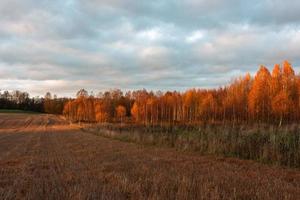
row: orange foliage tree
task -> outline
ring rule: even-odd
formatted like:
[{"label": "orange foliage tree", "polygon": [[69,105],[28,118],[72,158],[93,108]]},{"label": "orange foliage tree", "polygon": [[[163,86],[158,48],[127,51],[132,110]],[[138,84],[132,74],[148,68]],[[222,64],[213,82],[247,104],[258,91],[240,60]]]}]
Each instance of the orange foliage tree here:
[{"label": "orange foliage tree", "polygon": [[296,75],[291,65],[288,61],[284,61],[282,65],[276,64],[271,73],[265,66],[261,66],[256,74],[253,78],[248,74],[235,80],[227,86],[209,90],[201,89],[190,89],[184,92],[155,92],[145,90],[129,91],[124,95],[122,91],[117,89],[100,93],[97,97],[89,96],[85,90],[81,89],[77,94],[77,98],[69,101],[65,104],[63,114],[71,120],[75,121],[98,122],[107,122],[122,121],[126,117],[136,123],[140,123],[146,125],[161,125],[192,124],[206,122],[232,122],[236,123],[251,122],[279,122],[280,126],[282,122],[290,123],[300,119],[300,78]]},{"label": "orange foliage tree", "polygon": [[270,119],[271,102],[270,95],[270,85],[271,75],[269,71],[265,66],[261,66],[254,79],[253,84],[249,93],[249,101],[248,99],[249,112],[251,113],[252,117],[253,120],[264,121],[269,121]]},{"label": "orange foliage tree", "polygon": [[119,106],[118,105],[116,109],[117,119],[118,117],[122,124],[124,118],[126,115],[126,108],[124,106],[120,105]]}]

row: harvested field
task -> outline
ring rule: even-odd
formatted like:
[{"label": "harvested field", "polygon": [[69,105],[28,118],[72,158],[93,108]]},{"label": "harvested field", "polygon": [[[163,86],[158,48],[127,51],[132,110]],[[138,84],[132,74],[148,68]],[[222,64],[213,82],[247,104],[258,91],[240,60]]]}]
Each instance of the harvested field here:
[{"label": "harvested field", "polygon": [[194,153],[177,152],[173,149],[144,146],[110,139],[83,132],[77,126],[72,126],[61,118],[51,115],[4,114],[0,114],[0,199],[300,199],[300,171],[296,169],[289,169],[280,167],[263,165],[255,162],[235,159],[208,157],[210,156],[200,156]]}]

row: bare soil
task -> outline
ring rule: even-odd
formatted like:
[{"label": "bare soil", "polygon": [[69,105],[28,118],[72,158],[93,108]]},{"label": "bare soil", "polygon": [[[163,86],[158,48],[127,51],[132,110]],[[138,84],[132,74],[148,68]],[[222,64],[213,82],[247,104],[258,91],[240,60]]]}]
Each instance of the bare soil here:
[{"label": "bare soil", "polygon": [[204,156],[200,156],[195,153],[178,152],[173,149],[145,146],[108,139],[81,131],[77,126],[71,125],[62,118],[52,115],[4,114],[0,114],[0,199],[300,199],[300,170],[260,164],[252,161]]}]

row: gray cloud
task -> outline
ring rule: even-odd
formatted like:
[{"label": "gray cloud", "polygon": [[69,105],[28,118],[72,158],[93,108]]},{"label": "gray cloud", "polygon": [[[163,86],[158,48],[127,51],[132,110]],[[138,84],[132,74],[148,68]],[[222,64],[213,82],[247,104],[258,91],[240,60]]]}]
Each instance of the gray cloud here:
[{"label": "gray cloud", "polygon": [[29,0],[20,1],[14,0],[1,0],[0,5],[0,89],[24,89],[35,95],[42,95],[48,90],[61,95],[72,95],[80,88],[97,91],[116,87],[123,89],[138,89],[143,88],[154,89],[183,90],[190,87],[202,87],[209,88],[227,84],[232,78],[248,72],[254,73],[260,64],[264,64],[269,67],[288,58],[298,70],[300,66],[299,54],[300,50],[300,2],[295,0],[284,1],[276,0],[258,0],[252,1],[224,0],[187,0],[183,1],[167,0],[140,1],[130,0],[68,0],[64,1],[54,0],[43,0],[39,1]]}]

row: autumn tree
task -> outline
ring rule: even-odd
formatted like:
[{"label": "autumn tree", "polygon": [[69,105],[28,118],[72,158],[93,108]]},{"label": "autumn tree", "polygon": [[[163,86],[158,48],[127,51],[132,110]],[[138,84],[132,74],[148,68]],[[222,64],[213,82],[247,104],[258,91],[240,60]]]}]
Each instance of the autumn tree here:
[{"label": "autumn tree", "polygon": [[275,115],[276,114],[280,118],[279,122],[279,126],[281,126],[282,122],[284,117],[287,117],[289,109],[293,103],[286,92],[287,91],[282,90],[273,98],[272,105],[272,109]]},{"label": "autumn tree", "polygon": [[254,79],[253,84],[249,93],[248,102],[248,107],[253,119],[256,120],[260,120],[269,121],[270,119],[271,102],[270,95],[270,85],[271,75],[269,71],[265,66],[261,66]]},{"label": "autumn tree", "polygon": [[286,120],[290,120],[295,119],[296,115],[298,114],[295,109],[298,105],[299,97],[296,78],[295,73],[291,65],[288,61],[284,61],[283,63],[283,67],[282,72],[283,70],[282,77],[282,88],[284,92],[285,92],[289,102],[288,107],[287,109],[290,114],[291,115],[287,116],[288,119]]},{"label": "autumn tree", "polygon": [[126,108],[124,106],[121,105],[117,106],[116,111],[117,118],[121,121],[122,124],[124,118],[126,115]]},{"label": "autumn tree", "polygon": [[279,121],[279,123],[297,121],[300,117],[300,101],[299,97],[300,89],[300,78],[295,73],[291,65],[288,61],[284,61],[281,68],[277,63],[274,67],[271,74],[265,66],[261,66],[253,79],[249,73],[242,77],[236,79],[230,84],[224,87],[213,89],[192,89],[182,92],[163,92],[159,91],[155,92],[145,90],[129,91],[124,95],[122,91],[118,89],[111,90],[99,93],[96,97],[87,95],[89,94],[82,88],[77,94],[77,98],[69,101],[64,107],[64,113],[67,117],[77,121],[96,122],[106,122],[123,121],[124,117],[131,119],[136,123],[141,123],[147,126],[152,125],[173,125],[177,124],[190,125],[204,122],[216,122],[220,121],[224,123],[231,122],[236,122],[241,123],[250,121],[268,122]]},{"label": "autumn tree", "polygon": [[88,97],[88,93],[85,89],[81,89],[76,93],[76,96],[77,98],[82,97],[86,97],[84,98]]},{"label": "autumn tree", "polygon": [[195,120],[196,116],[196,110],[197,104],[196,106],[197,101],[196,94],[196,90],[188,90],[188,91],[184,93],[183,98],[183,110],[184,120],[188,120],[186,121],[191,122]]},{"label": "autumn tree", "polygon": [[213,93],[207,93],[204,97],[202,101],[201,102],[199,112],[201,116],[201,119],[206,122],[210,120],[213,121],[215,120],[217,105],[214,96],[211,94]]},{"label": "autumn tree", "polygon": [[138,104],[135,102],[132,107],[131,110],[131,114],[133,118],[134,118],[136,122],[139,122],[139,118],[140,120],[139,115],[139,111]]},{"label": "autumn tree", "polygon": [[223,107],[223,119],[226,119],[232,121],[236,121],[247,120],[248,116],[248,95],[251,87],[252,81],[250,74],[249,73],[244,77],[242,77],[233,81],[233,83],[227,88],[226,93],[226,97],[222,99],[224,100],[222,101]]},{"label": "autumn tree", "polygon": [[105,101],[98,99],[96,100],[95,101],[95,106],[94,104],[95,110],[95,120],[98,122],[107,122],[109,119],[109,114],[108,107],[105,102]]},{"label": "autumn tree", "polygon": [[50,92],[47,92],[45,95],[44,100],[45,98],[44,103],[44,109],[46,113],[51,113],[52,107],[52,100],[51,102],[52,96]]}]

